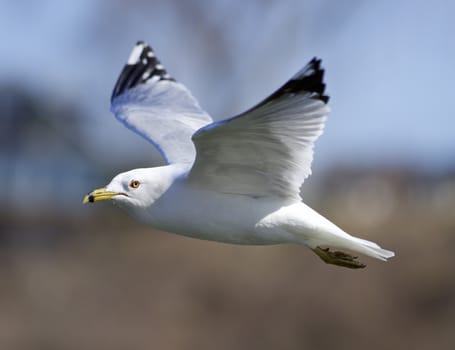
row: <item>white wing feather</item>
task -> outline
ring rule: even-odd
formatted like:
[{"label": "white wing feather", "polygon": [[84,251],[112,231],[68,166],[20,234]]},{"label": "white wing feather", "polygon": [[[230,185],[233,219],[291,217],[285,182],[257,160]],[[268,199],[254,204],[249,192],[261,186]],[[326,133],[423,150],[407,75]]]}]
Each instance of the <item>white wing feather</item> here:
[{"label": "white wing feather", "polygon": [[319,60],[314,59],[281,88],[261,103],[239,116],[205,126],[192,137],[196,146],[197,156],[189,177],[191,182],[219,192],[246,195],[255,197],[272,196],[300,199],[300,188],[305,178],[311,174],[314,141],[321,135],[329,109],[327,105],[328,97],[323,94],[325,86],[322,81],[323,75]]},{"label": "white wing feather", "polygon": [[169,76],[154,54],[151,48],[139,41],[132,51],[128,60],[114,88],[111,103],[111,110],[120,121],[153,144],[160,152],[167,163],[193,163],[195,156],[195,149],[191,137],[195,131],[213,120],[201,109],[197,101],[183,84],[177,82]]}]

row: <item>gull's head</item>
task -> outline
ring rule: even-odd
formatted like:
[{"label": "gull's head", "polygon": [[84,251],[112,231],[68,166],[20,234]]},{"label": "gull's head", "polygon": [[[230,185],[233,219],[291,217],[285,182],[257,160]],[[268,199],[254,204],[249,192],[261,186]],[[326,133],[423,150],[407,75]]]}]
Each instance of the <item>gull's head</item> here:
[{"label": "gull's head", "polygon": [[163,181],[163,177],[159,176],[159,168],[150,168],[146,169],[136,169],[119,174],[113,178],[107,186],[93,191],[87,194],[83,199],[83,203],[93,203],[99,201],[111,200],[115,203],[128,208],[142,208],[150,206],[168,188],[167,181]]}]

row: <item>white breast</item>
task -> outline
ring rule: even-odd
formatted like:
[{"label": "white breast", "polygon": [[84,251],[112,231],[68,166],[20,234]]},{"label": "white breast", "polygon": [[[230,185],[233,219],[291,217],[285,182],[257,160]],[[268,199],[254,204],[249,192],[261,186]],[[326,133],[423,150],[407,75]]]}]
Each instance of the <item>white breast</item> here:
[{"label": "white breast", "polygon": [[170,189],[147,210],[147,215],[142,218],[148,224],[162,230],[201,239],[241,244],[271,244],[283,242],[283,237],[278,233],[256,225],[264,218],[286,204],[281,200],[265,200],[261,198],[256,199],[248,196],[224,194],[193,187],[184,180],[177,180]]}]

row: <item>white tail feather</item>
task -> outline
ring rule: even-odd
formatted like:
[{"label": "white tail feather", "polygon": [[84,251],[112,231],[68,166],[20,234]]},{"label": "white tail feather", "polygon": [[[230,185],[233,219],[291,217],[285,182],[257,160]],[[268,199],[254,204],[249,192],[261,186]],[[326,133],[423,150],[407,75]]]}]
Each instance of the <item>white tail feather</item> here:
[{"label": "white tail feather", "polygon": [[353,242],[357,243],[356,246],[356,250],[353,246],[351,249],[372,257],[385,261],[390,258],[395,257],[395,252],[387,250],[382,248],[377,244],[373,242],[355,237],[351,237],[353,238]]}]

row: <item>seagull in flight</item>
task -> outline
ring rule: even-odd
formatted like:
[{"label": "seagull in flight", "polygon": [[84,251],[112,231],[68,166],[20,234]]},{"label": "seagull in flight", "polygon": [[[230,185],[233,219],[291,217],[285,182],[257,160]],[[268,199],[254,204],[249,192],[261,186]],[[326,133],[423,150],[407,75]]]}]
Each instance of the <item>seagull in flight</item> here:
[{"label": "seagull in flight", "polygon": [[317,254],[324,262],[350,268],[365,268],[354,254],[362,254],[384,261],[394,256],[394,252],[383,249],[376,243],[350,235],[302,202],[300,188],[305,179],[310,175],[314,143],[322,133],[329,110],[320,58],[314,58],[273,94],[245,112],[225,120],[215,121],[203,110],[187,88],[169,75],[149,45],[139,41],[134,47],[114,87],[111,99],[111,110],[118,120],[153,144],[164,158],[166,165],[157,167],[130,170],[115,176],[106,187],[94,190],[85,196],[83,203],[111,200],[139,221],[161,230],[200,239],[243,245],[265,245],[285,243],[303,244]]}]

